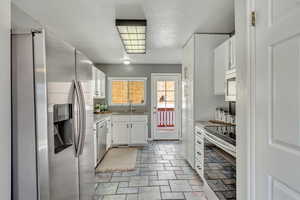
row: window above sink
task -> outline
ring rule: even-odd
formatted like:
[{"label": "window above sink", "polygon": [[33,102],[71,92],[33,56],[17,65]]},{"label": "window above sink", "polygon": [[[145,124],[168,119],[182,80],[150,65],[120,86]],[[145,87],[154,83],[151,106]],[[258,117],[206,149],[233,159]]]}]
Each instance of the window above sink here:
[{"label": "window above sink", "polygon": [[108,97],[109,103],[109,105],[113,106],[132,105],[140,105],[142,106],[146,104],[146,93],[147,89],[146,85],[147,79],[146,77],[109,77],[108,79],[109,99]]}]

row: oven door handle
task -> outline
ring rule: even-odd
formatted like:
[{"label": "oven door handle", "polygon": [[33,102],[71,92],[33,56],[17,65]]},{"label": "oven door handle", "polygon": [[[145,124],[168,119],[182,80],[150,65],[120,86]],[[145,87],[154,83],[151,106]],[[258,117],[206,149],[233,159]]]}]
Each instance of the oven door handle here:
[{"label": "oven door handle", "polygon": [[233,150],[229,148],[225,145],[219,142],[211,137],[207,134],[205,134],[206,137],[205,138],[210,142],[218,146],[222,149],[224,150],[233,156],[236,157],[236,152]]}]

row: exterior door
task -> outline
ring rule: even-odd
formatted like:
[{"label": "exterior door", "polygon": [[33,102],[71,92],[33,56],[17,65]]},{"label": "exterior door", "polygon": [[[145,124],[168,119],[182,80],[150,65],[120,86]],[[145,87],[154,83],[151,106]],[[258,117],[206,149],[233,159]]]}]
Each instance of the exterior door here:
[{"label": "exterior door", "polygon": [[253,108],[252,112],[253,126],[252,132],[254,135],[253,161],[255,169],[252,175],[253,180],[252,184],[255,194],[253,199],[258,200],[300,200],[300,194],[300,117],[300,11],[300,0],[254,0],[257,13],[257,24],[255,30],[255,62],[252,87],[253,89]]},{"label": "exterior door", "polygon": [[152,136],[154,140],[179,139],[181,127],[180,97],[180,89],[179,85],[181,81],[181,77],[180,74],[152,74],[152,86],[151,91],[152,95],[152,111],[151,115],[152,121]]}]

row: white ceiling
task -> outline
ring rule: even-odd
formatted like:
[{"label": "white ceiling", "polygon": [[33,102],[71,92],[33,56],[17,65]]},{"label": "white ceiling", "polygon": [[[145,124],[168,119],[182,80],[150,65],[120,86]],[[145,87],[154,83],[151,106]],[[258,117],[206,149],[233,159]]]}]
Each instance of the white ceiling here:
[{"label": "white ceiling", "polygon": [[[216,32],[220,33],[224,32],[228,33],[234,31],[234,0],[75,0],[12,0],[17,6],[42,23],[46,25],[60,37],[67,41],[87,55],[93,62],[100,63],[121,63],[126,56],[132,60],[132,63],[158,63],[162,64],[166,63],[170,64],[181,63],[182,53],[182,47],[193,32]],[[148,23],[147,30],[147,55],[126,55],[114,23],[116,18],[146,18]]]}]

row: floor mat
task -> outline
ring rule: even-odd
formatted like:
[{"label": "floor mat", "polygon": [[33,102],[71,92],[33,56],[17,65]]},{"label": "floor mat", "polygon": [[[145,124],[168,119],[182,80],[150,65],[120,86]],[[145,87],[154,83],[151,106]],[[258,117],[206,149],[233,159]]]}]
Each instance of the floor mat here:
[{"label": "floor mat", "polygon": [[103,172],[122,171],[127,171],[134,170],[136,165],[137,153],[138,149],[136,148],[129,148],[125,147],[123,148],[113,148],[109,150],[106,154],[104,158],[98,166],[96,170],[96,172]]}]

